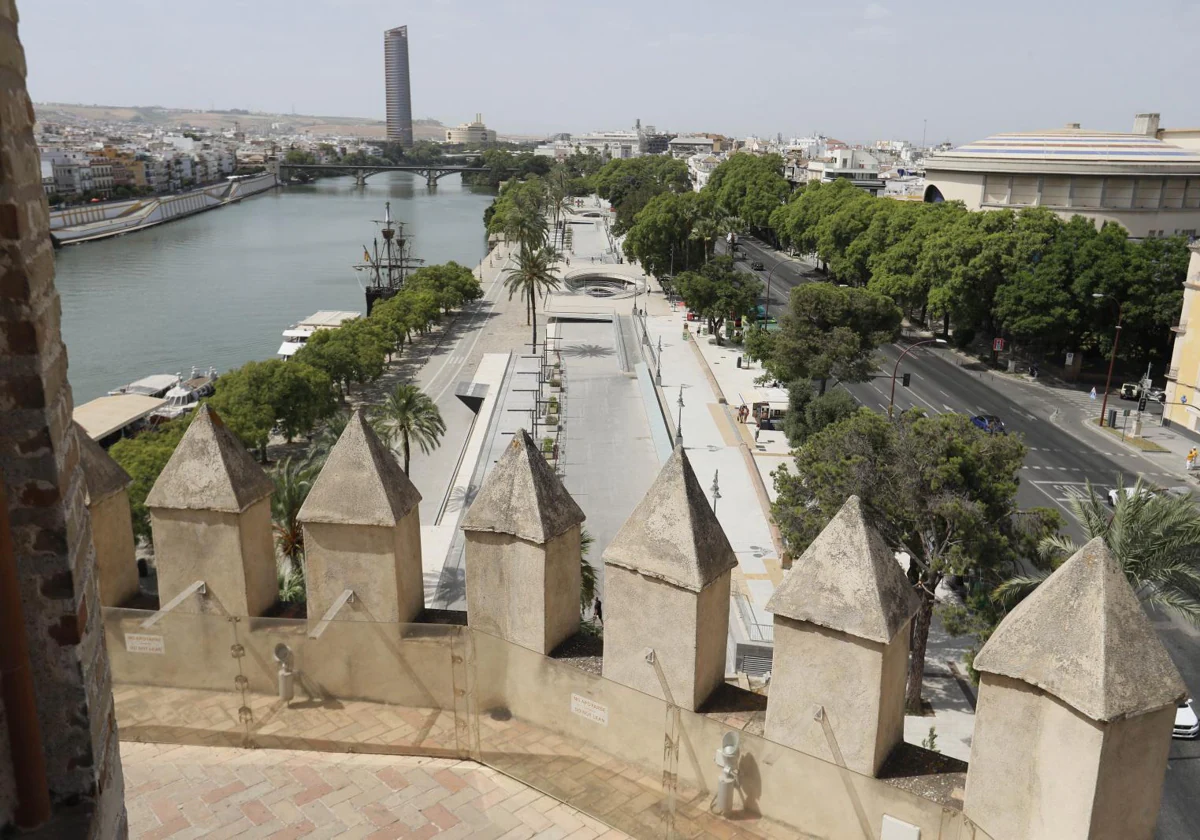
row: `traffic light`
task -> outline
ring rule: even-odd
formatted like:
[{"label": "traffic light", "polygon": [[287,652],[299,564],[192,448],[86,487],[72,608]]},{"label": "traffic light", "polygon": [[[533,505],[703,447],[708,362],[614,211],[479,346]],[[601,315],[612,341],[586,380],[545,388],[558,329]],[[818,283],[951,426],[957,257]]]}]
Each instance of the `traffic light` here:
[{"label": "traffic light", "polygon": [[1143,394],[1139,400],[1138,407],[1138,411],[1142,412],[1146,411],[1148,399],[1147,395]]},{"label": "traffic light", "polygon": [[911,373],[904,373],[902,376],[902,383],[903,387],[910,387],[911,377]]}]

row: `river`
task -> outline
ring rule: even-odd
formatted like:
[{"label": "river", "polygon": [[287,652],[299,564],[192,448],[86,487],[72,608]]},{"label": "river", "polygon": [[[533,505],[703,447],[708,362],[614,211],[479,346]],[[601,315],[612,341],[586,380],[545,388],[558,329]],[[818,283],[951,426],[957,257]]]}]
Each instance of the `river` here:
[{"label": "river", "polygon": [[443,177],[435,191],[428,191],[423,177],[394,171],[373,176],[364,188],[354,188],[353,178],[322,179],[308,185],[286,187],[228,206],[126,236],[64,248],[56,253],[56,283],[62,302],[62,329],[69,356],[69,377],[77,405],[148,374],[189,372],[193,366],[224,371],[250,361],[275,357],[284,328],[321,309],[365,311],[361,274],[351,268],[377,233],[386,200],[413,240],[413,255],[432,263],[454,260],[474,268],[486,251],[482,214],[493,196],[486,190],[462,186],[458,176]]}]

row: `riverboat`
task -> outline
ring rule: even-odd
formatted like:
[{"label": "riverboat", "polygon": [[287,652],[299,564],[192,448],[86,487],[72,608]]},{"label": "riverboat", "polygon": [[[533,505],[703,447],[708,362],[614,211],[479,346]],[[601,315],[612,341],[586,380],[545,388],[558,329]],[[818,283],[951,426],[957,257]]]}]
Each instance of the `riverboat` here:
[{"label": "riverboat", "polygon": [[407,275],[415,268],[423,264],[425,260],[412,257],[411,239],[404,234],[404,223],[392,219],[389,201],[385,205],[385,219],[375,221],[382,226],[380,232],[383,238],[382,247],[377,237],[373,243],[373,250],[363,246],[363,262],[353,265],[356,270],[367,272],[369,280],[364,290],[366,299],[366,315],[370,315],[376,303],[394,297],[403,286]]},{"label": "riverboat", "polygon": [[195,408],[202,399],[212,395],[215,391],[215,384],[218,378],[218,374],[215,368],[210,367],[207,371],[203,372],[196,368],[192,368],[189,378],[181,381],[166,392],[164,405],[152,413],[150,421],[168,421],[179,417]]},{"label": "riverboat", "polygon": [[164,374],[155,374],[135,381],[129,384],[108,392],[108,396],[131,395],[138,395],[156,398],[163,398],[173,388],[180,384],[183,377],[179,374],[174,375]]},{"label": "riverboat", "polygon": [[285,361],[289,360],[294,354],[300,350],[314,333],[323,329],[332,329],[340,326],[347,321],[360,317],[360,313],[355,311],[322,310],[283,330],[283,342],[277,352],[278,356]]}]

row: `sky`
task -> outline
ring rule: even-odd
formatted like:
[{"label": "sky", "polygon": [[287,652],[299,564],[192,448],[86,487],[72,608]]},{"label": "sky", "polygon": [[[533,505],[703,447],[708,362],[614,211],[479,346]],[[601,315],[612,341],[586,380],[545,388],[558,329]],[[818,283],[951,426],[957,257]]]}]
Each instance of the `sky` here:
[{"label": "sky", "polygon": [[384,117],[383,30],[408,24],[414,115],[457,125],[481,111],[488,126],[504,134],[544,134],[633,127],[634,120],[673,132],[710,131],[735,136],[785,137],[821,133],[851,142],[897,139],[963,143],[998,132],[1056,128],[1073,121],[1098,130],[1129,131],[1136,112],[1159,112],[1165,127],[1200,126],[1195,33],[1200,30],[1200,1],[1017,0],[999,3],[953,0],[859,2],[663,0],[293,0],[18,0],[30,94],[38,102],[229,109],[377,118]]}]

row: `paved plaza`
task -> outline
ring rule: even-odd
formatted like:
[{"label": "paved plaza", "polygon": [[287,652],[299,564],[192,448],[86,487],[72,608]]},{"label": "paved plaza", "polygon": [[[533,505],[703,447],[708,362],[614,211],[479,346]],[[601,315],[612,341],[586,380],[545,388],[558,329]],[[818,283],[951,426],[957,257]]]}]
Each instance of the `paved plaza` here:
[{"label": "paved plaza", "polygon": [[373,840],[388,838],[556,838],[617,840],[628,836],[492,769],[473,762],[424,757],[342,754],[135,743],[121,744],[131,838],[154,840],[161,838],[365,838]]}]

